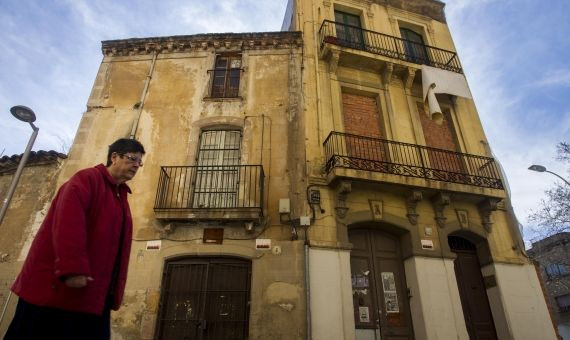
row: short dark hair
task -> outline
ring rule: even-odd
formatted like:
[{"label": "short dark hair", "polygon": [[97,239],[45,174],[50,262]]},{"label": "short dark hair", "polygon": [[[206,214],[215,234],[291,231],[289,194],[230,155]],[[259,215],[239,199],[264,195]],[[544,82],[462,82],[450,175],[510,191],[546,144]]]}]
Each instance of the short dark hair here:
[{"label": "short dark hair", "polygon": [[146,154],[143,145],[138,141],[134,139],[121,138],[117,140],[110,145],[109,146],[107,158],[107,162],[106,166],[110,166],[112,164],[111,157],[113,153],[123,154],[131,152],[136,153],[140,152],[142,154]]}]

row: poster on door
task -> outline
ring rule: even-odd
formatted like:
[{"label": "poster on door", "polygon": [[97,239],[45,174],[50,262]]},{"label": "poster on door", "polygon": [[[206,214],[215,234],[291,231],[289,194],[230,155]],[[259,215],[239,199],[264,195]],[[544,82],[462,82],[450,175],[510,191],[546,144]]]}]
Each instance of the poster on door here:
[{"label": "poster on door", "polygon": [[395,277],[393,272],[382,272],[381,274],[384,296],[386,312],[389,313],[399,313],[399,306],[397,292],[396,290]]}]

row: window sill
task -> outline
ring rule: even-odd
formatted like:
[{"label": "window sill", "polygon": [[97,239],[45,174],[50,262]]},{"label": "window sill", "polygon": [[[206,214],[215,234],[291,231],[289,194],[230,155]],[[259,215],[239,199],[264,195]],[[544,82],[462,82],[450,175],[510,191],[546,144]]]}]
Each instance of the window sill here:
[{"label": "window sill", "polygon": [[240,101],[244,99],[240,96],[236,96],[238,97],[204,97],[203,100],[206,101],[217,102],[221,102],[230,101],[228,102],[235,101]]}]

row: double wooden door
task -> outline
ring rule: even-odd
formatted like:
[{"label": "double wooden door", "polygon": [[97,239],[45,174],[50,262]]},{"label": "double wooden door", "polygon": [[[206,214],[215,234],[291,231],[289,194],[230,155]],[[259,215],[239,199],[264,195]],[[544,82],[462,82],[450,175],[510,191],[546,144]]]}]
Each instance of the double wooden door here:
[{"label": "double wooden door", "polygon": [[381,340],[396,340],[413,339],[413,333],[404,271],[399,238],[393,235],[373,229],[356,229],[349,231],[349,239],[353,246],[351,253],[351,271],[354,315],[357,334],[361,334],[363,338]]},{"label": "double wooden door", "polygon": [[234,258],[225,258],[189,258],[181,260],[170,261],[165,264],[158,327],[155,338],[163,340],[248,340],[249,308],[251,273],[251,265],[250,261]]}]

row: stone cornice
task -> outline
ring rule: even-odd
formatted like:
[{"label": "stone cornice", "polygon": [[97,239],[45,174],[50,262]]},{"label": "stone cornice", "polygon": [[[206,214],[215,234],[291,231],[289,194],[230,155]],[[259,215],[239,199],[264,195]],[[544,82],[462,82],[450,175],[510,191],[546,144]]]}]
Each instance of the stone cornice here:
[{"label": "stone cornice", "polygon": [[285,31],[283,32],[228,33],[202,34],[194,35],[142,38],[102,41],[102,52],[104,56],[118,56],[141,55],[149,54],[154,52],[163,53],[177,53],[213,49],[217,51],[226,51],[230,52],[235,51],[300,47],[303,44],[301,32],[293,32]]},{"label": "stone cornice", "polygon": [[[56,163],[62,160],[67,158],[67,155],[52,150],[50,151],[45,151],[42,150],[38,151],[31,151],[25,167],[39,166]],[[0,175],[10,174],[15,172],[17,168],[21,158],[24,154],[16,154],[11,156],[4,156],[0,158]]]}]

